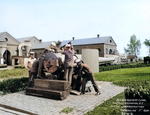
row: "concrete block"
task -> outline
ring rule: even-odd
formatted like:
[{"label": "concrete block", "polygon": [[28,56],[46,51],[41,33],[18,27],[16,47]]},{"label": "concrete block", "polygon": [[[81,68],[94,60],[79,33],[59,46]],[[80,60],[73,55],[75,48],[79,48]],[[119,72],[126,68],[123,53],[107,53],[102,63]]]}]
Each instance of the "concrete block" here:
[{"label": "concrete block", "polygon": [[86,64],[90,67],[93,73],[95,73],[99,72],[99,53],[97,49],[82,49],[82,59],[84,62]]}]

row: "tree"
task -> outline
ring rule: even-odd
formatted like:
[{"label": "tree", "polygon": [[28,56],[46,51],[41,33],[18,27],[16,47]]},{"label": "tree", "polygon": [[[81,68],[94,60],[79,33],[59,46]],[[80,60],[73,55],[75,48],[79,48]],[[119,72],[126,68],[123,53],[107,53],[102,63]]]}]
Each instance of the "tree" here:
[{"label": "tree", "polygon": [[149,39],[145,39],[144,43],[146,47],[147,46],[149,50],[149,56],[150,54],[150,39],[148,40]]},{"label": "tree", "polygon": [[139,55],[140,53],[140,51],[139,51],[141,47],[141,43],[139,39],[138,41],[135,35],[132,35],[130,38],[130,40],[128,44],[127,43],[127,48],[124,48],[125,53],[129,55]]}]

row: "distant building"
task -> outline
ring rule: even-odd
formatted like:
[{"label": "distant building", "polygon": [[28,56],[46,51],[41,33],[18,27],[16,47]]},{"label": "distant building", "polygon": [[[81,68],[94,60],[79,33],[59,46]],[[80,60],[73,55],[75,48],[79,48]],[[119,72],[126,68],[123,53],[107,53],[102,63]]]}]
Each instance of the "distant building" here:
[{"label": "distant building", "polygon": [[[8,33],[6,32],[1,32],[0,35],[0,64],[4,64],[11,65],[12,63],[12,59],[11,61],[12,56],[17,56],[18,54],[18,47],[20,43],[20,42]],[[17,59],[16,62],[17,64]]]},{"label": "distant building", "polygon": [[100,37],[98,34],[97,37],[91,38],[79,39],[75,39],[74,36],[72,40],[66,40],[61,43],[61,46],[63,46],[69,42],[71,42],[71,43],[74,47],[75,52],[78,54],[82,54],[82,49],[98,49],[99,53],[99,56],[102,57],[108,57],[112,55],[117,55],[119,54],[117,49],[117,45],[111,36]]},{"label": "distant building", "polygon": [[127,58],[128,59],[128,63],[135,63],[137,60],[137,56],[135,55],[128,55]]},{"label": "distant building", "polygon": [[[30,51],[35,52],[35,57],[38,58],[45,48],[49,46],[51,42],[55,42],[54,41],[42,42],[42,40],[35,37],[35,36],[20,38],[17,39],[10,35],[9,33],[5,32],[1,32],[0,35],[0,64],[15,65],[24,63],[24,58],[26,58],[30,55],[29,54]],[[100,37],[98,34],[97,37],[92,38],[78,39],[73,38],[72,40],[64,40],[60,45],[61,47],[68,43],[69,41],[74,47],[74,49],[77,54],[82,54],[82,49],[98,49],[100,58],[101,57],[107,57],[105,58],[113,57],[119,54],[117,50],[117,45],[111,36]]]}]

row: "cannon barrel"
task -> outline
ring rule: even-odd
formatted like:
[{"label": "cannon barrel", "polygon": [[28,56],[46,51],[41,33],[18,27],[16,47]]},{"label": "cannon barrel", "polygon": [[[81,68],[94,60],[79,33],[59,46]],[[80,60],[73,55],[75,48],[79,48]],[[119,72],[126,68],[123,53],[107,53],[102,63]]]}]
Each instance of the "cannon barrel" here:
[{"label": "cannon barrel", "polygon": [[54,53],[49,53],[45,56],[44,60],[44,64],[43,62],[44,68],[45,70],[50,73],[55,73],[53,72],[57,71],[58,67],[59,67],[58,58]]},{"label": "cannon barrel", "polygon": [[[59,67],[60,70],[60,68],[64,62],[65,56],[63,54],[59,53],[49,53],[44,57],[43,66],[45,68],[42,68],[46,70],[46,72],[53,73],[57,71]],[[33,72],[37,72],[38,70],[39,63],[39,59],[37,59],[37,60],[32,63],[34,64],[26,62],[25,65],[28,65],[24,67],[28,68],[26,67],[30,66],[31,67],[31,71]],[[79,57],[76,56],[74,56],[74,60],[75,60]]]}]

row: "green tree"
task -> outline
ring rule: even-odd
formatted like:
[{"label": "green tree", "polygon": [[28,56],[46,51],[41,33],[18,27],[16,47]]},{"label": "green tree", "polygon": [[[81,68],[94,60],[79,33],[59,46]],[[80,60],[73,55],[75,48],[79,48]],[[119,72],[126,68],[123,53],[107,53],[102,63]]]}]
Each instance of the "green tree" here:
[{"label": "green tree", "polygon": [[150,55],[150,39],[148,40],[149,39],[145,39],[144,43],[146,47],[147,46],[149,50],[149,57]]},{"label": "green tree", "polygon": [[135,35],[132,35],[130,38],[130,40],[128,44],[127,43],[127,48],[124,48],[125,53],[129,55],[139,55],[140,53],[141,44],[140,40],[137,39]]}]

